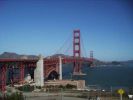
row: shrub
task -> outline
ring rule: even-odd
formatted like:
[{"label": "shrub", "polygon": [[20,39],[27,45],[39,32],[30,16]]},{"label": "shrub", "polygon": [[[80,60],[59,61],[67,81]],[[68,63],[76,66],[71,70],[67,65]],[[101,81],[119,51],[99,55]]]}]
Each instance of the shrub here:
[{"label": "shrub", "polygon": [[67,84],[66,87],[68,89],[72,89],[77,87],[75,85]]},{"label": "shrub", "polygon": [[0,100],[24,100],[24,98],[22,94],[23,93],[19,93],[17,92],[10,95],[6,95],[5,93],[5,95],[0,97]]}]

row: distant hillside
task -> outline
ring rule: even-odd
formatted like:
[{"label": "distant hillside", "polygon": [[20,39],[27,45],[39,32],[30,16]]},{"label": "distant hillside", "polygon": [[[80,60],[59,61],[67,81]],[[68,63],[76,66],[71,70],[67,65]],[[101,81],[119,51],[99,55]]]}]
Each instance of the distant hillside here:
[{"label": "distant hillside", "polygon": [[1,54],[0,53],[0,58],[7,58],[20,59],[37,59],[39,57],[35,55],[22,55],[15,53],[9,52],[5,52]]},{"label": "distant hillside", "polygon": [[[38,59],[38,56],[34,55],[23,55],[11,52],[5,52],[1,54],[0,53],[0,58],[8,58],[21,59]],[[96,66],[101,65],[121,65],[129,63],[128,64],[130,63],[133,64],[133,60],[121,61],[114,61],[106,62],[95,59],[94,58],[94,63]],[[50,57],[58,57],[58,56],[70,58],[73,57],[68,55],[62,54],[55,54],[51,56],[47,56]],[[87,59],[89,58],[84,58]]]},{"label": "distant hillside", "polygon": [[[20,59],[37,59],[39,57],[35,55],[23,55],[12,52],[5,52],[1,54],[0,53],[0,58],[7,58]],[[67,55],[61,54],[55,54],[51,56],[47,56],[50,57],[60,57],[58,56],[65,57],[72,57]],[[46,56],[46,58],[47,58],[47,57]]]},{"label": "distant hillside", "polygon": [[[7,58],[20,59],[38,59],[38,56],[34,55],[23,55],[11,52],[5,52],[1,54],[0,53],[0,58]],[[51,57],[59,57],[59,56],[68,58],[72,58],[74,56],[71,56],[63,54],[54,54],[54,55],[46,57],[46,58]],[[100,65],[105,63],[99,60],[95,59],[94,60],[95,65]],[[84,58],[87,59],[89,58]]]}]

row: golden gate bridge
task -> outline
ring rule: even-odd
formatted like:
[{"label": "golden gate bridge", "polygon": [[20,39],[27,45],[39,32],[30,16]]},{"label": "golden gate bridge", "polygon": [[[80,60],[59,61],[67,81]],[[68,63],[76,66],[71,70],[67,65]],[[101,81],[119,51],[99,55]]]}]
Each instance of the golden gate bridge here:
[{"label": "golden gate bridge", "polygon": [[[57,77],[57,79],[62,79],[61,73],[60,71],[62,70],[60,66],[62,66],[59,64],[73,63],[73,75],[83,75],[82,70],[81,72],[81,67],[83,62],[88,62],[90,66],[93,64],[93,51],[90,51],[90,58],[81,57],[81,45],[80,40],[81,42],[80,35],[80,30],[74,30],[73,33],[73,56],[69,57],[66,56],[62,57],[57,57],[43,58],[43,78],[44,76],[46,80],[48,78],[51,72],[55,71],[60,77]],[[13,59],[9,58],[11,59],[0,59],[0,89],[3,93],[6,89],[6,84],[7,84],[6,80],[8,76],[9,78],[8,73],[7,75],[8,69],[12,74],[10,78],[10,81],[12,85],[16,82],[20,84],[23,84],[25,69],[25,68],[34,69],[38,66],[37,65],[38,59]],[[14,71],[15,68],[19,69],[19,73],[18,73],[17,77],[15,76],[13,71]]]}]

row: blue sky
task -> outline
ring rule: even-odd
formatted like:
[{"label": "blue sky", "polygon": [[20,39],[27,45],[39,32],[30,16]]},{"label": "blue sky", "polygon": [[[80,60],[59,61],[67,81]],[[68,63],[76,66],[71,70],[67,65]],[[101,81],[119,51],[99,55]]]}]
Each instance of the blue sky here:
[{"label": "blue sky", "polygon": [[[107,61],[112,60],[126,60],[133,59],[133,4],[133,0],[0,0],[0,53],[6,52],[15,52],[21,54],[36,54],[34,55],[43,54],[44,56],[48,56],[56,53],[66,40],[72,44],[72,33],[74,29],[80,29],[82,37],[82,41],[84,42],[84,46],[87,56],[89,56],[89,51],[92,50],[94,51],[94,57],[98,59]],[[67,49],[66,43],[64,47],[64,51],[66,47]],[[71,49],[72,51],[72,46]]]}]

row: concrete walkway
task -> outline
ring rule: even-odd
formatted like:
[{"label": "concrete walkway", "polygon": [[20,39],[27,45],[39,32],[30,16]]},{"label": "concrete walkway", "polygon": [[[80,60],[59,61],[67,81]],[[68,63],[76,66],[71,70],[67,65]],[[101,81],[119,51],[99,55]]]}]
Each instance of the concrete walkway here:
[{"label": "concrete walkway", "polygon": [[82,98],[70,97],[66,97],[56,96],[52,96],[50,97],[32,97],[28,98],[30,97],[26,98],[24,99],[26,100],[89,100],[87,99]]}]

